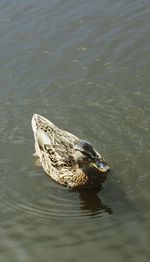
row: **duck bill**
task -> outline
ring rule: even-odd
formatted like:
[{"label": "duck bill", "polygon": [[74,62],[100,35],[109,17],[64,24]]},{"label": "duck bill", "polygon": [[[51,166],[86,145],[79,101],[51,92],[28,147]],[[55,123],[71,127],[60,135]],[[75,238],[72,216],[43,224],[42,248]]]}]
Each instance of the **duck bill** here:
[{"label": "duck bill", "polygon": [[110,171],[110,167],[105,163],[99,160],[95,160],[97,161],[95,163],[96,167],[101,171],[99,172],[106,173]]}]

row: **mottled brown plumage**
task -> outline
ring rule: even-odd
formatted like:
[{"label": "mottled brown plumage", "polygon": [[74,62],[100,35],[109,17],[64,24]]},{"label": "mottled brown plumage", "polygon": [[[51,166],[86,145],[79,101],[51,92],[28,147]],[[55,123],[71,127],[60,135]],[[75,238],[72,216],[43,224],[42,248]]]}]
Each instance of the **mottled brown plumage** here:
[{"label": "mottled brown plumage", "polygon": [[[104,160],[98,152],[93,148],[91,144],[85,141],[80,142],[79,138],[70,133],[65,131],[58,128],[52,123],[48,120],[40,115],[34,114],[32,120],[32,128],[34,133],[36,154],[39,158],[41,164],[46,174],[52,178],[59,183],[70,188],[77,189],[94,189],[100,187],[102,182],[106,179],[106,175],[109,170],[108,166],[104,164]],[[97,163],[103,164],[100,168]]]}]

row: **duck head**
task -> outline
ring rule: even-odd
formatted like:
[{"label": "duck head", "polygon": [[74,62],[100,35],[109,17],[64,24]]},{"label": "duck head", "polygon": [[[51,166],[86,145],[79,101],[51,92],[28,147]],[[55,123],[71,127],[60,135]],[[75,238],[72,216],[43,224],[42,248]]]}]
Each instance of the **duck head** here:
[{"label": "duck head", "polygon": [[73,150],[73,156],[75,160],[80,167],[88,167],[88,166],[97,168],[100,172],[105,173],[109,172],[110,170],[110,168],[104,161],[101,157],[96,151],[93,147],[92,144],[86,141],[82,140],[80,140],[74,145]]}]

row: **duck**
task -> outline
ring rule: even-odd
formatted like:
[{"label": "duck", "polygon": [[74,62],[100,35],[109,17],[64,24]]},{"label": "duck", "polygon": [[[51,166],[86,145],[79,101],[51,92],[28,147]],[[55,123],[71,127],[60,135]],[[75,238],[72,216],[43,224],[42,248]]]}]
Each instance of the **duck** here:
[{"label": "duck", "polygon": [[102,184],[106,179],[107,175],[110,170],[109,165],[105,161],[103,157],[99,154],[90,142],[83,140],[72,134],[59,128],[47,119],[39,114],[34,114],[31,121],[32,128],[34,136],[35,144],[35,154],[34,154],[37,158],[45,173],[58,183],[71,189],[83,190],[91,190],[100,188]]}]

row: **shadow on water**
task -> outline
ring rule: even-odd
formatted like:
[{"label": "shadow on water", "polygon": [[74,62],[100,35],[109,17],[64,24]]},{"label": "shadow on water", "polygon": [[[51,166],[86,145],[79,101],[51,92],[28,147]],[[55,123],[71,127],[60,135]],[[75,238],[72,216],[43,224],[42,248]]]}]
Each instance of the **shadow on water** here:
[{"label": "shadow on water", "polygon": [[[118,223],[117,221],[121,219],[129,221],[134,219],[138,222],[143,219],[137,204],[132,199],[132,195],[128,195],[127,187],[121,178],[118,180],[119,175],[113,170],[111,170],[106,180],[102,182],[100,187],[98,189],[90,191],[82,191],[69,189],[59,184],[55,181],[49,177],[47,177],[48,181],[50,184],[50,194],[48,198],[50,203],[53,202],[52,207],[50,204],[49,208],[47,206],[43,209],[48,208],[48,216],[50,211],[51,216],[55,218],[55,221],[60,218],[59,213],[60,212],[62,216],[66,219],[66,213],[68,217],[74,215],[73,224],[76,220],[77,224],[79,222],[79,218],[76,217],[81,213],[84,217],[90,218],[98,218],[102,217],[106,215],[112,215],[111,219],[114,223]],[[57,205],[57,213],[55,209],[53,214],[53,205]],[[40,191],[42,190],[40,182]],[[43,174],[45,177],[47,175]],[[138,213],[138,218],[136,217]],[[77,202],[77,198],[79,199]]]},{"label": "shadow on water", "polygon": [[94,216],[100,213],[104,213],[105,212],[109,214],[109,215],[113,214],[113,210],[109,207],[107,205],[103,204],[98,194],[100,190],[99,191],[91,192],[80,192],[79,196],[80,202],[80,207],[82,211],[89,211],[91,214],[91,216]]},{"label": "shadow on water", "polygon": [[[99,214],[107,213],[107,214],[111,215],[113,214],[120,217],[121,216],[126,216],[132,217],[136,216],[137,212],[139,213],[139,210],[137,205],[135,203],[128,195],[125,188],[124,187],[123,181],[118,183],[116,182],[117,174],[113,171],[111,171],[107,179],[98,190],[93,191],[89,192],[87,191],[79,192],[80,206],[81,211],[91,215],[93,217],[98,215]],[[106,199],[105,200],[101,201],[101,196]],[[107,204],[107,202],[111,203],[111,207]],[[139,214],[139,220],[142,216]],[[106,203],[103,203],[103,201],[106,202]]]}]

